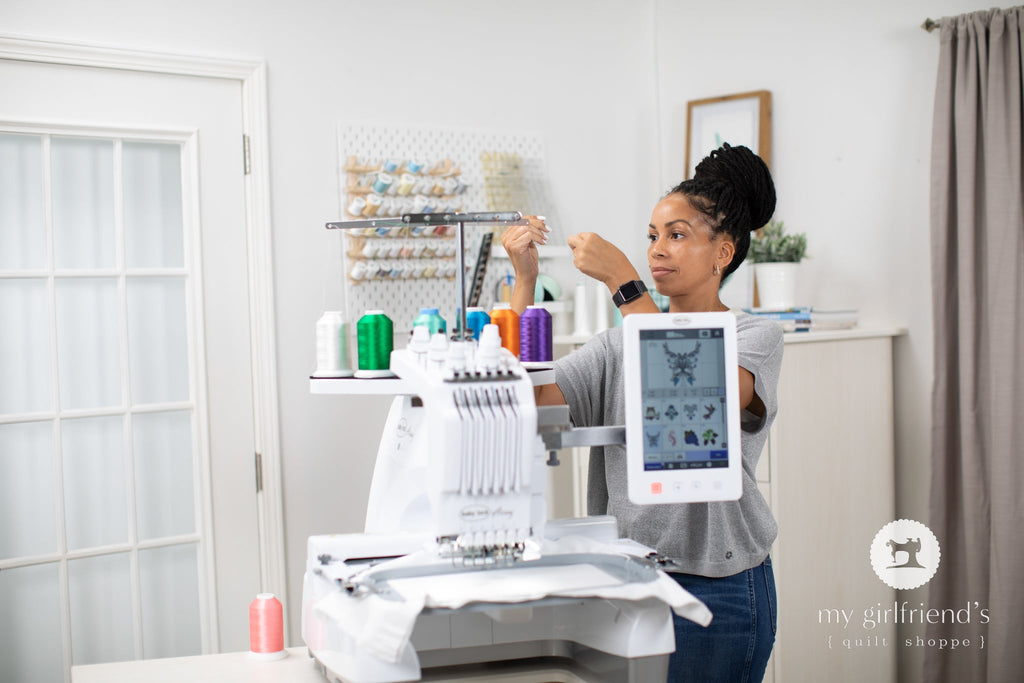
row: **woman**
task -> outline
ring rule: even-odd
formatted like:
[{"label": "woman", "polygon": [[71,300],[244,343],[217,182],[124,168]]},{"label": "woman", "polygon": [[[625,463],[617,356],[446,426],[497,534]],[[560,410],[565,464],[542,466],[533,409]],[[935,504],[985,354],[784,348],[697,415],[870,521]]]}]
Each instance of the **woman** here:
[{"label": "woman", "polygon": [[[656,549],[681,569],[671,574],[683,587],[707,604],[714,616],[707,629],[674,615],[677,648],[670,660],[669,681],[761,681],[774,642],[776,623],[775,584],[768,553],[778,528],[755,482],[755,468],[777,410],[776,389],[783,349],[781,328],[775,323],[745,314],[737,315],[737,339],[742,416],[743,494],[739,501],[700,504],[636,506],[629,501],[626,493],[625,450],[620,445],[592,449],[588,490],[588,513],[615,515],[620,534]],[[694,177],[673,188],[654,208],[648,230],[648,264],[658,291],[669,298],[671,312],[727,311],[718,294],[723,279],[733,272],[747,255],[751,232],[766,224],[775,208],[775,188],[765,163],[747,148],[724,145],[698,164]],[[598,334],[579,350],[555,363],[556,383],[538,388],[539,405],[568,404],[575,425],[624,424],[621,327]],[[569,237],[575,267],[606,285],[623,315],[659,311],[630,262],[619,249],[592,232]],[[516,273],[512,307],[520,313],[532,302],[539,267],[536,245],[545,243],[548,230],[541,220],[531,218],[528,225],[508,229],[502,239]]]}]

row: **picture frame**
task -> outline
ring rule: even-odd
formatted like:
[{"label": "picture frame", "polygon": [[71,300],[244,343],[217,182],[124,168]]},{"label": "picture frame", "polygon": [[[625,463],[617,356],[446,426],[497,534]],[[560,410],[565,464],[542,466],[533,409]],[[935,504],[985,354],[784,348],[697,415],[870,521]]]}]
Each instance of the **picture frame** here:
[{"label": "picture frame", "polygon": [[689,101],[687,105],[686,160],[686,178],[692,178],[697,164],[713,150],[719,148],[724,141],[734,146],[746,146],[757,153],[770,168],[771,136],[771,92],[766,90],[748,92]]}]

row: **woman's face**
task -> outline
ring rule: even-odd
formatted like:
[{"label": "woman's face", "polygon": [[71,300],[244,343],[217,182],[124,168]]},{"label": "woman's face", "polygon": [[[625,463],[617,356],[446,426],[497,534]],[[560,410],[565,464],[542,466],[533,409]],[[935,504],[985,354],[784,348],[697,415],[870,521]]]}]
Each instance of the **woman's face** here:
[{"label": "woman's face", "polygon": [[671,297],[716,294],[722,275],[714,273],[716,262],[721,272],[728,265],[734,252],[734,247],[730,238],[724,235],[714,236],[704,214],[692,207],[687,197],[678,193],[673,193],[661,200],[654,208],[649,227],[648,263],[659,293]]}]

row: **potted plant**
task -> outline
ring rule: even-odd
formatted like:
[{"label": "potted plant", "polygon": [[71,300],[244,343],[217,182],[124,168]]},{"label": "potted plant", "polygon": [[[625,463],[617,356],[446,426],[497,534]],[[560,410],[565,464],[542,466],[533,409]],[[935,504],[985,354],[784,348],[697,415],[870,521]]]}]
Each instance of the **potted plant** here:
[{"label": "potted plant", "polygon": [[758,291],[760,308],[772,310],[788,309],[795,307],[795,285],[797,264],[806,257],[806,233],[786,234],[784,223],[774,218],[760,230],[760,234],[751,240],[749,255],[754,267]]}]

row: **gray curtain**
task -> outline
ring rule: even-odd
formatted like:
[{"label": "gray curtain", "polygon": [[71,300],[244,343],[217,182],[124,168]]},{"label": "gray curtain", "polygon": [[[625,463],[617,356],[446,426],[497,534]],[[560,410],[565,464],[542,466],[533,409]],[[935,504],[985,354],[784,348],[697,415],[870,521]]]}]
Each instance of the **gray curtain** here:
[{"label": "gray curtain", "polygon": [[[931,251],[935,345],[930,526],[941,544],[941,563],[929,586],[928,608],[970,610],[968,625],[954,618],[927,626],[927,638],[971,638],[970,646],[953,651],[925,648],[925,681],[1024,681],[1024,179],[1022,160],[1022,38],[1024,7],[1010,9],[982,11],[941,20],[939,71],[934,112],[931,173]],[[980,609],[987,609],[990,620],[986,625]]]}]

